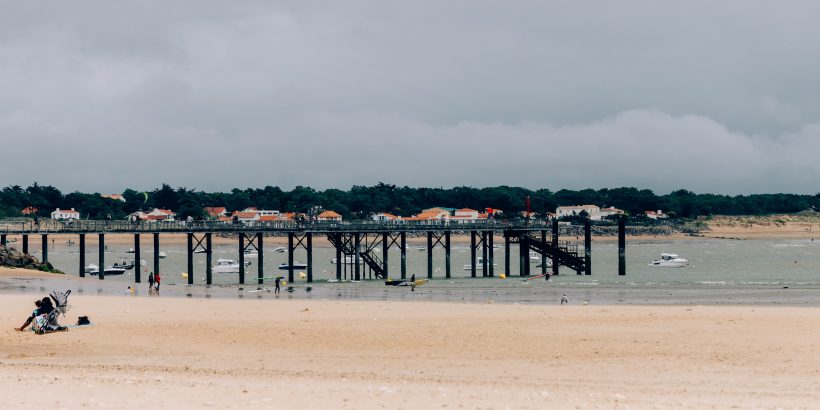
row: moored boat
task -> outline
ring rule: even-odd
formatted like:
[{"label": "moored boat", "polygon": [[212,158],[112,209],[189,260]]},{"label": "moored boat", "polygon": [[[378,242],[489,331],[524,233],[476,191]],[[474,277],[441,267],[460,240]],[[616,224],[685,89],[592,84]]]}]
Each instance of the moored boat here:
[{"label": "moored boat", "polygon": [[682,258],[676,254],[666,253],[662,253],[660,259],[657,259],[650,263],[649,266],[662,267],[686,267],[689,263],[687,259]]},{"label": "moored boat", "polygon": [[[125,273],[126,269],[119,267],[112,266],[104,268],[104,275],[122,275]],[[85,273],[92,275],[99,275],[99,269],[98,265],[94,264],[90,264],[84,268]]]},{"label": "moored boat", "polygon": [[[295,261],[293,265],[293,269],[306,269],[308,265],[305,263],[297,262]],[[282,270],[286,270],[290,269],[290,267],[288,263],[283,263],[278,266],[278,269]]]},{"label": "moored boat", "polygon": [[[232,259],[218,259],[217,264],[213,266],[213,272],[218,273],[239,273],[241,265],[236,261]],[[251,262],[245,262],[245,266],[249,266]]]}]

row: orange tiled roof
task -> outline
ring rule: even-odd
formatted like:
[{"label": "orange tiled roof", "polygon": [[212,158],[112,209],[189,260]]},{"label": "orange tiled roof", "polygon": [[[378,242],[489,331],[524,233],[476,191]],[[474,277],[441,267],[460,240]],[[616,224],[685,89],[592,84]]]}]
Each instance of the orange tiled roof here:
[{"label": "orange tiled roof", "polygon": [[318,218],[339,218],[342,216],[341,215],[331,210],[326,210],[318,215]]},{"label": "orange tiled roof", "polygon": [[226,212],[226,208],[224,207],[205,207],[204,210],[209,214],[213,216]]},{"label": "orange tiled roof", "polygon": [[261,216],[258,220],[262,222],[276,221],[280,220],[279,216],[275,215],[264,215],[266,216]]}]

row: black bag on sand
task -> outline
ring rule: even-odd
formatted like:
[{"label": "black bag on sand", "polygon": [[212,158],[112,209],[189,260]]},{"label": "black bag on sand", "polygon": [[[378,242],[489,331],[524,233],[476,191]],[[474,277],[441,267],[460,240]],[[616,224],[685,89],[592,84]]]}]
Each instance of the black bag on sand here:
[{"label": "black bag on sand", "polygon": [[81,316],[79,317],[78,318],[77,325],[90,325],[91,323],[88,317],[86,316]]}]

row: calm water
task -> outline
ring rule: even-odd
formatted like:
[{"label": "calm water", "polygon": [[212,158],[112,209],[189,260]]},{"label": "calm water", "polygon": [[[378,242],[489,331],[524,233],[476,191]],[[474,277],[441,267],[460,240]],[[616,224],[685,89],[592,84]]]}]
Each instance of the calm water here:
[{"label": "calm water", "polygon": [[[593,242],[593,276],[578,276],[567,269],[547,282],[540,279],[524,280],[518,277],[517,247],[512,247],[511,269],[513,276],[504,280],[497,278],[469,278],[470,272],[463,270],[470,258],[469,246],[453,244],[452,279],[444,279],[444,256],[441,248],[434,251],[434,280],[412,292],[407,288],[386,286],[380,281],[328,283],[327,279],[335,278],[335,266],[330,261],[335,255],[334,248],[314,247],[314,284],[297,279],[278,296],[268,292],[269,279],[262,287],[256,285],[256,261],[247,269],[245,286],[238,286],[238,274],[213,274],[215,286],[205,286],[205,255],[195,255],[195,285],[190,287],[180,273],[188,270],[184,246],[165,246],[161,248],[168,256],[160,261],[163,282],[162,295],[199,298],[285,299],[392,300],[482,303],[557,304],[563,294],[567,294],[572,304],[710,304],[820,306],[820,241],[802,240],[728,240],[707,239],[675,241],[663,240],[627,242],[627,276],[617,276],[617,243],[609,242]],[[132,271],[122,276],[108,276],[103,282],[92,276],[80,281],[67,281],[59,275],[45,279],[9,278],[0,280],[0,293],[21,293],[41,295],[52,289],[73,289],[77,295],[90,294],[122,295],[134,279]],[[49,250],[50,260],[59,268],[76,277],[78,266],[78,248],[57,243]],[[677,253],[691,261],[688,268],[654,268],[647,265],[663,252]],[[408,275],[415,273],[418,278],[426,277],[426,254],[413,244],[408,251]],[[286,276],[287,272],[276,269],[277,265],[287,261],[287,254],[273,252],[274,245],[266,243],[265,276]],[[107,264],[131,256],[125,253],[128,247],[113,245],[106,253]],[[235,245],[215,245],[213,258],[237,258]],[[400,254],[396,248],[390,254],[391,278],[399,277]],[[504,249],[495,249],[496,274],[503,273]],[[136,288],[138,296],[148,296],[147,286],[144,282]],[[144,252],[142,256],[152,270],[152,253]],[[305,250],[297,250],[294,260],[305,261]],[[89,252],[86,258],[90,264],[97,260],[97,252]],[[539,271],[532,262],[532,273]]]},{"label": "calm water", "polygon": [[[593,261],[592,276],[576,276],[573,271],[562,267],[560,281],[567,284],[585,285],[608,284],[639,285],[775,285],[820,285],[820,241],[802,240],[731,240],[706,239],[702,240],[650,241],[627,241],[627,276],[617,276],[617,244],[613,242],[593,242],[592,253]],[[187,280],[180,274],[187,271],[187,261],[184,246],[167,245],[161,248],[168,257],[159,261],[164,284],[185,284]],[[79,259],[78,248],[57,243],[49,249],[49,260],[58,268],[72,275],[77,275]],[[332,247],[314,247],[314,280],[318,282],[335,277],[335,265],[330,262],[336,255]],[[469,246],[453,244],[452,259],[452,278],[467,278],[471,273],[463,268],[470,260]],[[417,250],[418,245],[409,245],[407,256],[407,275],[415,273],[418,278],[427,276],[426,252]],[[287,261],[287,254],[273,252],[274,245],[266,244],[264,263],[266,277],[281,275],[287,276],[287,271],[278,270],[276,266]],[[677,253],[691,262],[688,268],[660,268],[647,266],[663,252]],[[236,245],[214,245],[213,263],[219,258],[238,259]],[[197,254],[194,258],[194,284],[205,284],[205,255]],[[107,265],[132,255],[125,253],[127,246],[109,246],[105,257]],[[434,278],[444,278],[444,251],[437,247],[434,251]],[[400,253],[396,248],[390,250],[389,265],[391,278],[398,278],[400,270]],[[238,274],[221,274],[213,273],[214,284],[238,284]],[[504,248],[495,249],[496,275],[504,272]],[[519,269],[517,249],[514,244],[511,249],[511,275],[517,277]],[[255,258],[248,258],[252,263],[246,270],[246,282],[255,283],[257,268]],[[124,275],[106,277],[106,280],[133,282],[133,270]],[[144,271],[153,270],[152,253],[144,251],[141,256],[147,263]],[[295,251],[294,260],[306,262],[305,250]],[[87,253],[86,263],[96,263],[97,255],[95,250]],[[537,273],[541,270],[531,262],[531,272]],[[348,265],[348,275],[352,274],[353,265]]]}]

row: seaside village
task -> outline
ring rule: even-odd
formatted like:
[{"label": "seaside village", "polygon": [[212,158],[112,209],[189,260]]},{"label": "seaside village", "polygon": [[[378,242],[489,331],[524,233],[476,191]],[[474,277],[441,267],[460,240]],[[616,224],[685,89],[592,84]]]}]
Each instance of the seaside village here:
[{"label": "seaside village", "polygon": [[[312,214],[259,209],[251,207],[240,210],[229,211],[224,207],[204,207],[205,217],[209,220],[218,222],[250,225],[284,221],[317,222],[342,222],[342,215],[332,210],[320,210]],[[501,209],[486,208],[482,211],[466,208],[432,207],[412,216],[401,216],[386,212],[380,212],[369,215],[369,220],[386,223],[472,223],[489,220],[509,218]],[[571,206],[558,206],[554,212],[539,213],[523,211],[519,217],[533,220],[540,218],[561,220],[584,215],[593,221],[600,221],[626,214],[623,210],[612,207],[600,207],[596,205],[573,205]],[[178,221],[177,214],[172,210],[155,208],[148,211],[139,211],[128,215],[127,219],[132,222],[142,221],[151,222],[165,222]],[[64,221],[81,219],[81,212],[73,208],[67,209],[58,208],[51,212],[51,219]],[[646,210],[643,217],[654,220],[667,219],[668,215],[659,210]],[[38,213],[38,208],[28,206],[20,212],[24,215],[34,215]],[[102,197],[126,202],[121,194],[103,194]]]},{"label": "seaside village", "polygon": [[[259,209],[252,207],[229,212],[226,207],[204,207],[206,218],[211,221],[217,221],[227,224],[237,224],[254,225],[286,221],[311,222],[342,222],[342,215],[332,210],[320,210],[312,214]],[[396,215],[386,212],[380,212],[369,215],[369,220],[384,223],[413,223],[417,224],[434,223],[470,223],[507,218],[501,209],[487,208],[482,211],[466,208],[435,207],[426,209],[415,215],[407,216]],[[519,217],[534,220],[542,217],[549,220],[555,219],[562,220],[580,216],[584,216],[593,221],[600,221],[626,214],[623,210],[612,207],[601,207],[594,205],[558,206],[554,212],[547,212],[543,216],[536,212],[523,211]],[[128,215],[127,219],[131,222],[170,222],[179,220],[173,210],[155,208],[149,211],[139,211]],[[81,219],[81,212],[73,208],[65,209],[58,209],[51,212],[51,219],[65,221]],[[669,218],[660,210],[645,211],[644,218],[656,220]],[[20,212],[25,215],[37,214],[37,208],[28,207]],[[124,201],[121,195],[111,194],[103,197]],[[186,221],[191,222],[190,216]]]}]

